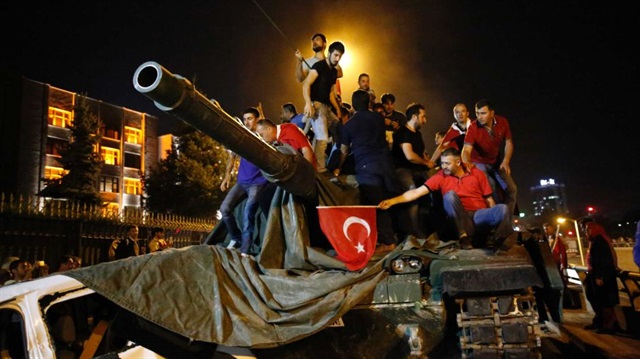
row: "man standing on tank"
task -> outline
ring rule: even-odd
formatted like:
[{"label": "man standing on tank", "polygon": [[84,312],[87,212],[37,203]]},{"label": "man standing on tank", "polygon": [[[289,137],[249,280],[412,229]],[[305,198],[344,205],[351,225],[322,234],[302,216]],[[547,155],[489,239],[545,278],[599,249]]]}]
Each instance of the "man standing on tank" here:
[{"label": "man standing on tank", "polygon": [[[344,45],[340,42],[333,42],[329,47],[329,55],[325,60],[316,62],[312,67],[303,83],[303,95],[305,102],[304,115],[313,120],[307,122],[305,129],[305,134],[310,122],[315,134],[313,148],[317,161],[317,169],[318,173],[322,173],[327,172],[326,165],[327,149],[327,145],[329,138],[328,128],[341,117],[341,110],[336,95],[336,91],[335,87],[338,76],[337,66],[345,51]],[[332,108],[336,110],[336,114],[332,113]]]}]

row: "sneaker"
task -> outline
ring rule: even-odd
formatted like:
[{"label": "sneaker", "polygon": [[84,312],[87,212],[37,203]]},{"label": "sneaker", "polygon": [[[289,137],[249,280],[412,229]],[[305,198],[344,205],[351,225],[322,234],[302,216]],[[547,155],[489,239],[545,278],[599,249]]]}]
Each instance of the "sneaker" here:
[{"label": "sneaker", "polygon": [[226,249],[233,249],[237,248],[236,246],[237,242],[234,240],[230,240],[229,244],[226,247]]},{"label": "sneaker", "polygon": [[550,321],[545,321],[545,327],[552,333],[558,335],[562,334],[561,333],[560,329],[554,322]]}]

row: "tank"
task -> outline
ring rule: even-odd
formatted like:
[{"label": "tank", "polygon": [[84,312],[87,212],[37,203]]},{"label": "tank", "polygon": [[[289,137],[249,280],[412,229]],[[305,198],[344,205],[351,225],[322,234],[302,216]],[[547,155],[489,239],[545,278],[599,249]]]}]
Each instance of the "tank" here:
[{"label": "tank", "polygon": [[[332,257],[332,247],[323,239],[314,205],[357,205],[357,188],[346,185],[346,180],[332,181],[316,173],[303,157],[287,146],[273,147],[249,131],[217,103],[206,98],[184,77],[173,74],[156,62],[150,61],[142,64],[135,72],[133,80],[135,89],[155,102],[158,108],[180,119],[258,166],[269,180],[278,187],[257,233],[261,248],[255,258],[245,259],[220,245],[225,239],[224,228],[216,227],[210,241],[201,247],[211,247],[214,254],[212,262],[200,249],[171,250],[77,271],[70,275],[126,309],[145,325],[136,327],[136,340],[150,349],[156,347],[159,353],[174,356],[186,347],[190,356],[206,357],[210,349],[197,349],[218,345],[244,347],[260,358],[427,358],[540,358],[541,339],[534,288],[559,281],[550,258],[534,254],[543,260],[537,265],[524,243],[539,243],[530,232],[518,232],[499,246],[463,251],[434,232],[429,238],[406,237],[394,251],[371,260],[365,269],[353,274]],[[268,298],[258,298],[258,290],[243,289],[252,308],[277,301],[278,306],[290,299],[311,292],[319,292],[312,299],[275,316],[265,328],[255,328],[263,322],[251,322],[251,315],[226,318],[236,304],[216,292],[214,301],[202,301],[216,307],[211,310],[215,327],[192,326],[183,318],[178,325],[163,318],[166,312],[152,302],[136,306],[121,295],[134,281],[105,288],[103,282],[122,280],[116,265],[125,266],[128,272],[135,272],[143,266],[145,274],[136,279],[136,285],[152,287],[160,284],[147,285],[143,277],[161,277],[153,272],[173,258],[186,258],[190,261],[206,258],[207,263],[198,263],[208,283],[216,283],[222,277],[235,277],[242,268],[252,280],[233,279],[228,282],[247,284],[266,279]],[[171,316],[179,318],[182,310],[188,311],[199,305],[199,297],[190,292],[191,304],[175,299],[171,302],[177,308]],[[177,275],[184,280],[178,286],[195,286],[190,273]],[[288,325],[307,311],[315,313],[311,319]],[[243,338],[235,337],[236,327],[246,327]],[[153,338],[172,336],[184,339],[158,341]],[[142,327],[150,328],[147,336],[141,335]],[[215,267],[216,273],[208,273],[207,266]],[[348,285],[334,284],[346,280]],[[172,343],[183,343],[170,349]]]}]

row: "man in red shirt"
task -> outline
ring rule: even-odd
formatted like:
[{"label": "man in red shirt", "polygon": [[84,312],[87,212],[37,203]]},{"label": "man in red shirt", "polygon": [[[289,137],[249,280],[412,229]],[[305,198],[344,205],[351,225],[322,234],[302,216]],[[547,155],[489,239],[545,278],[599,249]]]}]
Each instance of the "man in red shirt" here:
[{"label": "man in red shirt", "polygon": [[462,164],[460,153],[457,149],[449,147],[443,151],[441,157],[441,165],[442,169],[428,179],[422,186],[407,191],[396,197],[382,201],[378,206],[382,209],[387,209],[396,204],[413,201],[434,191],[441,191],[443,198],[444,209],[448,217],[455,225],[460,245],[464,249],[472,249],[474,235],[480,244],[481,235],[485,235],[495,228],[496,243],[501,243],[513,233],[507,206],[503,204],[496,204],[492,196],[492,191],[486,176],[483,172],[474,167],[469,168]]},{"label": "man in red shirt", "polygon": [[[510,216],[514,214],[516,206],[517,187],[511,175],[510,163],[514,148],[509,123],[505,117],[496,115],[492,104],[487,100],[481,100],[476,103],[475,108],[477,119],[471,122],[467,130],[462,151],[462,161],[468,165],[472,164],[484,172],[487,176],[493,189],[493,195],[496,202],[504,203],[508,206]],[[497,182],[504,193],[503,199],[501,197],[495,182]],[[503,147],[504,153],[499,153]]]},{"label": "man in red shirt", "polygon": [[448,147],[454,147],[461,151],[463,147],[465,135],[471,121],[467,107],[464,103],[457,103],[453,108],[454,121],[444,135],[439,143],[436,143],[436,149],[432,155],[431,161],[436,164],[441,155],[442,151]]},{"label": "man in red shirt", "polygon": [[550,248],[551,248],[553,257],[558,266],[558,268],[565,284],[567,280],[566,276],[567,276],[568,261],[566,247],[560,235],[556,233],[556,228],[549,223],[544,223],[543,226],[545,236],[548,240]]},{"label": "man in red shirt", "polygon": [[296,125],[291,123],[286,123],[275,125],[270,119],[262,119],[257,122],[256,132],[266,143],[273,144],[276,142],[289,145],[299,152],[316,168],[316,158],[310,143],[303,131]]}]

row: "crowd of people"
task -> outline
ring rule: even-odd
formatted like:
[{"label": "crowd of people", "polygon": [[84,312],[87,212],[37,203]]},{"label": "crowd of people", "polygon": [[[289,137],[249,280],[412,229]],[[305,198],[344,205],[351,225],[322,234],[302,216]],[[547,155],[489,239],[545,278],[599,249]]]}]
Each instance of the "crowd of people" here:
[{"label": "crowd of people", "polygon": [[[52,273],[56,273],[76,269],[82,267],[82,258],[76,255],[70,254],[66,254],[61,257],[51,266],[43,260],[32,261],[16,256],[8,256],[3,259],[0,271],[0,286],[21,282],[46,276]],[[149,238],[142,240],[138,239],[139,229],[137,225],[129,225],[124,227],[125,233],[123,237],[113,240],[110,244],[107,252],[108,260],[113,261],[143,254],[157,252],[173,247],[173,241],[165,238],[165,233],[164,229],[157,227],[151,229]]]},{"label": "crowd of people", "polygon": [[[396,96],[390,92],[383,93],[379,99],[371,86],[371,75],[362,72],[357,79],[358,88],[352,95],[350,103],[343,99],[338,89],[343,76],[340,61],[346,50],[343,43],[336,41],[329,44],[325,35],[316,32],[311,38],[313,56],[305,58],[300,50],[296,50],[295,76],[301,87],[304,110],[299,114],[292,101],[281,105],[280,125],[266,118],[260,106],[247,108],[243,113],[244,125],[269,143],[290,145],[314,166],[318,174],[330,178],[345,174],[353,176],[359,189],[361,205],[377,205],[378,252],[390,251],[406,236],[425,238],[434,230],[422,216],[425,207],[430,207],[430,215],[449,219],[449,230],[464,250],[487,245],[486,236],[493,235],[496,243],[503,243],[512,232],[511,221],[516,209],[517,188],[511,176],[510,163],[514,149],[509,123],[505,117],[496,114],[493,104],[487,100],[479,100],[475,106],[476,119],[471,119],[466,104],[458,103],[453,106],[454,123],[436,137],[437,148],[432,155],[428,155],[421,131],[427,124],[427,110],[424,104],[413,102],[402,113],[396,109]],[[267,181],[249,161],[240,158],[236,184],[228,193],[221,208],[222,218],[231,236],[227,248],[240,248],[242,255],[250,255],[253,243],[255,220],[259,200]],[[237,155],[230,151],[226,174],[220,188],[223,192],[228,189]],[[247,198],[247,204],[242,215],[242,223],[238,224],[233,212],[239,203]]]}]

